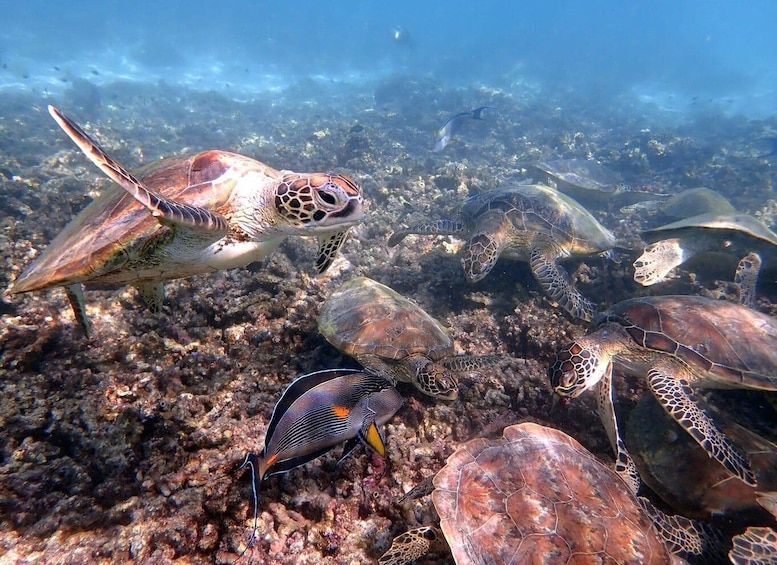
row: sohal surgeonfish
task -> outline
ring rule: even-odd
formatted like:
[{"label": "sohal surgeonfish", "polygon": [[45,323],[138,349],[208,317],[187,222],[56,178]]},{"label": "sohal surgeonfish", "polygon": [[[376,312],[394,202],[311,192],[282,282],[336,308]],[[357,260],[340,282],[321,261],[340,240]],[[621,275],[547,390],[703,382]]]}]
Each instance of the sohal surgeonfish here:
[{"label": "sohal surgeonfish", "polygon": [[435,152],[441,151],[450,143],[454,135],[464,121],[468,119],[479,120],[483,119],[481,115],[484,110],[493,108],[489,106],[481,106],[471,111],[458,113],[447,120],[443,126],[435,132],[435,144],[433,150]]},{"label": "sohal surgeonfish", "polygon": [[379,427],[386,423],[401,407],[403,399],[389,381],[381,377],[360,371],[347,369],[321,370],[301,376],[289,385],[275,406],[265,437],[265,447],[260,455],[248,453],[240,468],[250,467],[252,475],[252,487],[254,503],[254,529],[248,545],[253,541],[257,526],[259,485],[265,477],[289,471],[329,452],[341,443],[345,444],[342,458],[346,457],[360,441],[370,446],[381,456],[385,456],[385,445]]}]

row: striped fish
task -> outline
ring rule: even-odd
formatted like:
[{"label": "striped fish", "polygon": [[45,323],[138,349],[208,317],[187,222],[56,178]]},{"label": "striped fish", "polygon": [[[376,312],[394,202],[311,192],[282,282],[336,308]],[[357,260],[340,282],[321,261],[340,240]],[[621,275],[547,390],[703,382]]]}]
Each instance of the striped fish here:
[{"label": "striped fish", "polygon": [[390,382],[382,377],[356,370],[344,369],[329,369],[315,372],[299,377],[288,386],[275,406],[266,434],[264,449],[260,455],[248,453],[239,469],[251,468],[254,508],[254,528],[248,547],[255,537],[258,517],[258,488],[265,477],[286,472],[322,456],[341,444],[345,443],[343,459],[361,442],[371,447],[381,456],[385,456],[385,444],[379,428],[394,416],[403,403],[403,399]]}]

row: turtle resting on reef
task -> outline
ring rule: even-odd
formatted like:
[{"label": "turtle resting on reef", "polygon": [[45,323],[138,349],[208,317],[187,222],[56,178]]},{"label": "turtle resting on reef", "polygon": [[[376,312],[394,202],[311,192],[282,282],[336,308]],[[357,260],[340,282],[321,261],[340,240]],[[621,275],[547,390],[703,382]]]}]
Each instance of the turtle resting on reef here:
[{"label": "turtle resting on reef", "polygon": [[548,295],[573,317],[591,321],[597,307],[571,285],[568,274],[558,261],[565,258],[606,252],[616,245],[615,237],[582,206],[570,197],[544,185],[513,185],[480,193],[466,199],[462,206],[459,220],[442,220],[419,224],[393,233],[388,242],[388,246],[396,246],[407,234],[460,235],[469,238],[463,249],[461,261],[467,280],[473,283],[481,280],[491,271],[502,254],[528,262],[534,276]]},{"label": "turtle resting on reef", "polygon": [[674,562],[674,555],[702,555],[719,551],[714,533],[702,525],[680,517],[664,515],[644,499],[639,499],[612,469],[598,460],[574,439],[558,430],[530,422],[505,427],[502,438],[492,441],[481,438],[470,440],[449,457],[445,466],[433,478],[432,500],[440,519],[440,529],[430,525],[408,531],[395,538],[390,549],[380,558],[380,565],[404,565],[431,551],[440,552],[449,546],[457,564],[588,563],[668,564]]},{"label": "turtle resting on reef", "polygon": [[649,243],[642,254],[634,263],[634,280],[646,287],[665,280],[673,269],[699,254],[707,252],[720,252],[741,257],[735,272],[734,280],[739,288],[741,303],[750,306],[754,304],[756,284],[762,261],[762,256],[774,256],[777,252],[777,235],[755,217],[740,213],[722,214],[708,213],[693,216],[656,228],[642,232],[642,237]]},{"label": "turtle resting on reef", "polygon": [[332,293],[321,308],[318,327],[320,332],[331,344],[344,353],[352,356],[368,370],[392,381],[410,382],[427,395],[448,400],[456,399],[458,392],[458,380],[455,373],[470,371],[498,362],[503,357],[495,355],[476,357],[455,354],[453,340],[445,328],[416,304],[392,289],[366,277],[357,277],[347,281]]},{"label": "turtle resting on reef", "polygon": [[777,320],[738,304],[696,296],[658,296],[630,299],[614,305],[591,323],[587,335],[560,349],[548,372],[553,390],[562,397],[575,397],[596,385],[600,416],[616,455],[616,468],[636,489],[639,481],[634,464],[619,433],[613,402],[612,375],[613,369],[644,378],[661,406],[703,449],[732,475],[750,485],[756,485],[756,478],[747,459],[696,402],[693,390],[697,388],[735,388],[777,391]]},{"label": "turtle resting on reef", "polygon": [[83,295],[83,284],[134,284],[153,311],[160,310],[164,298],[162,283],[167,280],[247,265],[269,254],[289,235],[316,236],[320,242],[315,268],[321,273],[330,265],[346,238],[349,228],[363,219],[365,211],[361,187],[347,176],[331,173],[298,173],[277,170],[250,158],[214,149],[186,157],[173,157],[150,165],[134,176],[107,154],[76,124],[54,107],[48,106],[51,116],[92,162],[122,188],[107,190],[72,220],[47,248],[17,279],[7,292],[13,294],[60,286],[65,287],[77,320],[87,335],[89,330]]}]

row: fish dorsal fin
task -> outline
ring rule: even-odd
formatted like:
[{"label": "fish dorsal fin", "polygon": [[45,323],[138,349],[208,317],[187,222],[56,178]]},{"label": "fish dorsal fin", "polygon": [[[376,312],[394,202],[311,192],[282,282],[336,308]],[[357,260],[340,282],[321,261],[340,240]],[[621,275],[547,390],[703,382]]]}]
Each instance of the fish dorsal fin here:
[{"label": "fish dorsal fin", "polygon": [[313,388],[323,383],[333,379],[348,374],[357,373],[361,371],[354,369],[327,369],[318,371],[299,377],[288,386],[276,404],[271,417],[266,433],[266,437],[272,437],[278,424],[286,411],[304,394]]}]

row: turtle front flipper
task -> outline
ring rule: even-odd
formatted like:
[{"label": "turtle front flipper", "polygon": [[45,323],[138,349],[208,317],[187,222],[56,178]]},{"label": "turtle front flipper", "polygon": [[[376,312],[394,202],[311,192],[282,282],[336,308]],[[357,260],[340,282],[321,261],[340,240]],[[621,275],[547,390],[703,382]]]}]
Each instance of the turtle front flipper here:
[{"label": "turtle front flipper", "polygon": [[329,268],[336,257],[338,252],[342,247],[348,235],[348,230],[342,230],[327,236],[319,236],[318,239],[319,244],[315,266],[317,273],[320,274],[324,272]]},{"label": "turtle front flipper", "polygon": [[591,321],[597,311],[597,307],[572,286],[566,270],[556,262],[562,255],[560,247],[548,238],[538,238],[531,247],[530,262],[530,267],[535,278],[551,299],[557,301],[561,307],[573,317],[587,321]]},{"label": "turtle front flipper", "polygon": [[627,485],[633,494],[637,494],[641,481],[636,466],[628,452],[619,433],[616,415],[614,408],[614,402],[612,386],[612,362],[609,362],[605,371],[596,388],[597,406],[598,414],[603,425],[615,455],[615,471]]},{"label": "turtle front flipper", "polygon": [[393,540],[390,548],[379,559],[379,565],[403,565],[411,563],[431,552],[441,552],[448,546],[440,529],[432,526],[425,526],[402,533]]},{"label": "turtle front flipper", "polygon": [[683,247],[679,238],[672,238],[655,242],[647,246],[640,257],[636,259],[633,265],[635,269],[634,280],[644,286],[650,286],[664,280],[673,269],[690,259],[694,254],[690,249]]},{"label": "turtle front flipper", "polygon": [[415,234],[422,235],[456,235],[462,233],[464,229],[463,223],[459,221],[444,219],[439,221],[421,223],[395,232],[389,237],[387,244],[389,247],[393,247],[400,243],[407,235]]},{"label": "turtle front flipper", "polygon": [[659,365],[650,369],[647,376],[650,389],[665,411],[680,424],[708,454],[722,465],[733,476],[752,486],[756,486],[756,478],[746,457],[742,455],[728,438],[694,401],[692,389],[687,383],[672,375],[668,369]]},{"label": "turtle front flipper", "polygon": [[481,369],[499,364],[509,358],[508,356],[493,354],[480,356],[464,355],[458,355],[454,357],[450,357],[443,360],[442,364],[447,368],[460,373],[473,372]]},{"label": "turtle front flipper", "polygon": [[57,123],[86,156],[110,178],[123,188],[145,207],[163,224],[173,226],[181,226],[200,231],[212,233],[214,239],[229,232],[228,220],[223,216],[203,208],[185,205],[164,198],[147,187],[104,151],[83,129],[53,106],[48,106],[49,112]]},{"label": "turtle front flipper", "polygon": [[749,527],[744,533],[734,536],[732,540],[733,546],[728,555],[731,562],[737,565],[760,565],[777,563],[777,532],[771,528],[765,527]]},{"label": "turtle front flipper", "polygon": [[164,284],[161,282],[152,282],[150,283],[141,283],[136,285],[138,293],[143,301],[151,312],[155,314],[161,312],[163,305],[165,296],[164,291]]},{"label": "turtle front flipper", "polygon": [[739,290],[740,302],[743,306],[753,307],[756,295],[756,285],[762,262],[761,258],[757,253],[751,252],[744,256],[739,262],[736,269],[734,281]]}]

